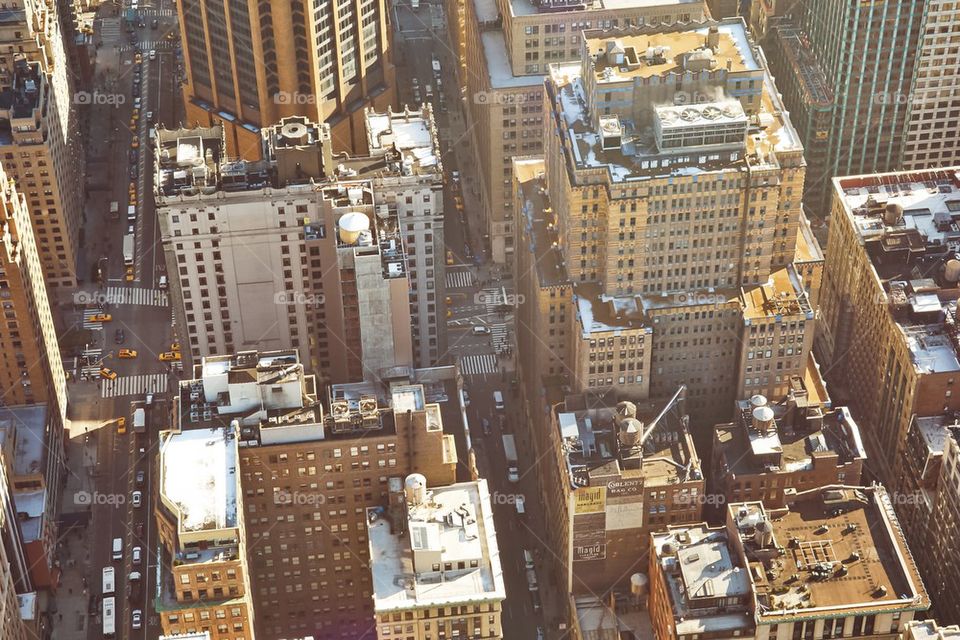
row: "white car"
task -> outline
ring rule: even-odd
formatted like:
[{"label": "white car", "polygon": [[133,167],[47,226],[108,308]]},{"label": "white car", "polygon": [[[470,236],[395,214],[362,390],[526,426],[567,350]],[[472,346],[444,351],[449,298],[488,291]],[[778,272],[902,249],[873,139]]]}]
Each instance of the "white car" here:
[{"label": "white car", "polygon": [[141,507],[142,503],[142,491],[134,491],[132,495],[132,503],[135,508]]},{"label": "white car", "polygon": [[148,56],[150,60],[155,60],[157,55],[157,54],[156,50],[152,49],[149,52]]},{"label": "white car", "polygon": [[472,327],[472,333],[475,335],[487,335],[491,333],[491,331],[489,327],[481,325],[477,325]]},{"label": "white car", "polygon": [[138,546],[132,548],[132,560],[133,564],[137,564],[137,565],[141,564],[142,560],[142,547]]},{"label": "white car", "polygon": [[132,628],[137,630],[142,628],[142,612],[139,608],[132,611]]}]

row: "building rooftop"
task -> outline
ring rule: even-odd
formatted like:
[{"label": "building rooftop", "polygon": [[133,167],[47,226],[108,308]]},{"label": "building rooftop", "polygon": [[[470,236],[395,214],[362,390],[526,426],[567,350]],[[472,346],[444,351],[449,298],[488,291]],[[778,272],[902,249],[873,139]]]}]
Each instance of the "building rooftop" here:
[{"label": "building rooftop", "polygon": [[[760,51],[750,39],[742,19],[736,17],[704,26],[681,25],[636,27],[609,31],[590,30],[583,32],[589,57],[580,63],[551,64],[547,85],[557,129],[566,139],[567,163],[571,170],[606,169],[614,182],[648,179],[657,176],[693,175],[705,172],[779,166],[789,155],[789,163],[802,164],[802,147]],[[698,76],[698,87],[693,95],[680,89],[691,75]]]},{"label": "building rooftop", "polygon": [[559,236],[556,225],[556,216],[549,202],[544,174],[545,165],[543,157],[529,159],[514,160],[514,170],[523,202],[521,206],[522,221],[525,225],[532,243],[530,249],[533,254],[532,266],[536,269],[538,284],[542,287],[566,285],[570,283],[559,244]]},{"label": "building rooftop", "polygon": [[746,567],[734,549],[725,529],[699,525],[670,528],[665,532],[653,533],[652,548],[665,578],[678,635],[728,633],[732,635],[752,635],[753,623],[752,617],[747,615],[751,589]]},{"label": "building rooftop", "polygon": [[[424,477],[414,475],[405,480],[407,492],[398,522],[387,518],[382,508],[367,509],[371,571],[373,577],[374,607],[376,614],[417,608],[499,601],[506,597],[490,497],[486,480],[426,489]],[[421,480],[420,489],[410,489],[411,479]]]},{"label": "building rooftop", "polygon": [[10,438],[14,444],[12,459],[8,461],[12,466],[14,476],[24,476],[43,473],[46,453],[47,411],[47,404],[36,404],[5,407],[0,407],[0,448],[6,449]]},{"label": "building rooftop", "polygon": [[848,616],[876,611],[928,609],[929,601],[886,492],[880,485],[862,488],[828,487],[797,494],[786,509],[766,511],[760,502],[728,504],[728,528],[739,535],[758,605],[757,616],[766,623],[776,623],[778,618],[819,617],[831,612],[844,611]]},{"label": "building rooftop", "polygon": [[237,436],[230,428],[219,427],[197,429],[179,432],[166,432],[162,434],[160,446],[160,496],[169,509],[179,517],[179,534],[230,529],[238,527],[237,512]]},{"label": "building rooftop", "polygon": [[556,424],[559,429],[572,487],[586,487],[608,482],[614,475],[623,480],[642,479],[645,485],[676,483],[702,479],[700,462],[682,415],[674,403],[670,403],[658,422],[653,421],[665,407],[654,402],[638,405],[632,402],[621,402],[611,407],[601,398],[586,395],[569,396],[556,410]]},{"label": "building rooftop", "polygon": [[744,319],[748,324],[751,320],[781,318],[791,316],[800,316],[811,321],[815,314],[809,302],[803,284],[792,265],[789,265],[772,273],[766,283],[741,290],[741,299]]},{"label": "building rooftop", "polygon": [[515,16],[525,16],[543,13],[549,13],[553,14],[563,12],[589,11],[646,7],[659,7],[671,5],[696,4],[700,0],[510,0],[511,13]]},{"label": "building rooftop", "polygon": [[960,371],[960,362],[956,314],[960,269],[960,168],[930,171],[880,174],[834,179],[834,189],[843,211],[870,259],[879,285],[886,295],[886,301],[894,318],[900,325],[918,371],[932,373]]},{"label": "building rooftop", "polygon": [[407,174],[424,172],[442,174],[439,155],[438,136],[434,123],[431,104],[426,104],[421,111],[388,112],[381,114],[369,111],[366,114],[366,121],[369,151],[374,156],[395,151],[400,155],[398,171]]},{"label": "building rooftop", "polygon": [[40,62],[29,62],[23,58],[16,59],[12,82],[0,92],[0,145],[40,142],[43,138],[38,138],[36,134],[44,125],[47,86],[45,76],[41,73]]},{"label": "building rooftop", "polygon": [[628,329],[642,330],[652,334],[652,328],[647,326],[641,296],[620,296],[614,297],[603,294],[601,285],[596,283],[579,283],[575,286],[574,295],[581,334],[584,339],[595,333],[617,332]]},{"label": "building rooftop", "polygon": [[762,395],[738,402],[735,422],[716,426],[713,451],[723,466],[714,472],[739,475],[769,473],[787,473],[812,470],[821,458],[829,465],[842,465],[858,459],[867,459],[858,426],[845,406],[829,411],[817,404],[811,404],[801,379],[797,378],[791,381],[793,388],[783,403],[770,403]]},{"label": "building rooftop", "polygon": [[574,605],[576,609],[577,624],[580,632],[579,637],[590,638],[623,638],[650,639],[655,637],[648,611],[638,610],[632,606],[617,607],[614,611],[608,604],[606,600],[590,595],[590,596],[574,596]]},{"label": "building rooftop", "polygon": [[486,72],[488,73],[490,86],[494,89],[509,89],[529,87],[540,87],[543,83],[543,75],[515,75],[510,63],[504,35],[502,29],[482,31],[481,37],[486,63]]},{"label": "building rooftop", "polygon": [[275,437],[292,437],[295,433],[302,439],[323,438],[323,413],[318,401],[315,376],[306,374],[295,349],[269,352],[246,351],[230,355],[204,357],[194,368],[194,379],[180,381],[175,406],[179,416],[179,427],[182,431],[229,427],[235,419],[239,424],[241,441],[258,440],[268,444]]},{"label": "building rooftop", "polygon": [[960,640],[960,626],[955,624],[947,626],[940,626],[935,620],[929,619],[927,620],[912,620],[906,624],[902,637],[906,640]]}]

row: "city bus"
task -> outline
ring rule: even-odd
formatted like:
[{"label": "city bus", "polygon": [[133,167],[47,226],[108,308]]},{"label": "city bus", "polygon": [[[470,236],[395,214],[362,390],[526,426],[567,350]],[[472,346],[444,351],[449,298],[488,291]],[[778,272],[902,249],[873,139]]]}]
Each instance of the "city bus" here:
[{"label": "city bus", "polygon": [[104,567],[102,570],[102,592],[104,596],[107,596],[113,594],[115,589],[115,569],[112,567]]},{"label": "city bus", "polygon": [[103,636],[112,638],[116,632],[116,618],[115,597],[111,596],[109,597],[104,597],[102,607],[102,614]]}]

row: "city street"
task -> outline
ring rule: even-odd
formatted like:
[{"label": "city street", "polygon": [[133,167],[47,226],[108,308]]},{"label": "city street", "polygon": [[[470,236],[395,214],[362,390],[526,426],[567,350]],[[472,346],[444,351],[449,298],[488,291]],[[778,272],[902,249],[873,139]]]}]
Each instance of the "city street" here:
[{"label": "city street", "polygon": [[[168,390],[177,372],[157,357],[174,343],[168,297],[158,284],[164,265],[152,195],[152,150],[148,131],[154,123],[178,123],[177,25],[172,3],[140,2],[135,10],[103,4],[94,28],[98,44],[95,87],[87,102],[88,174],[84,260],[80,266],[83,282],[72,300],[60,300],[60,312],[68,326],[88,331],[89,341],[72,372],[68,484],[62,510],[67,514],[87,514],[87,523],[64,550],[64,588],[59,595],[54,638],[96,640],[103,637],[101,577],[103,567],[116,568],[116,638],[157,638],[161,630],[151,602],[155,594],[158,546],[151,515],[157,428],[167,423],[168,400],[160,395]],[[134,434],[132,401],[142,406],[148,394],[154,394],[152,406],[146,407],[146,433]],[[123,250],[123,237],[131,232],[134,238],[133,270],[128,272]],[[112,561],[112,539],[123,540],[123,559]],[[143,627],[133,629],[133,610],[142,611]],[[115,379],[103,378],[101,367],[115,372]],[[141,575],[139,586],[128,580],[133,571]],[[135,490],[143,498],[139,507],[132,504]],[[125,418],[125,433],[121,433],[116,419]],[[96,321],[96,314],[108,314],[109,321]],[[111,216],[111,202],[117,202],[117,215]],[[136,216],[127,216],[129,205],[135,206]],[[133,548],[139,548],[138,562],[134,563]]]}]

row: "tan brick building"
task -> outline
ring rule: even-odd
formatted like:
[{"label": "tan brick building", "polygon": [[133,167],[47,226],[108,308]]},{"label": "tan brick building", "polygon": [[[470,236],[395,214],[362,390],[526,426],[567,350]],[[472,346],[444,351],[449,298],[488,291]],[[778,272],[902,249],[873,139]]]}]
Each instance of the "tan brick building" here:
[{"label": "tan brick building", "polygon": [[472,124],[478,157],[481,198],[491,254],[495,262],[509,262],[513,260],[516,217],[511,162],[514,157],[543,153],[543,80],[550,64],[575,60],[580,57],[581,33],[584,29],[624,27],[675,22],[699,22],[709,16],[703,1],[666,0],[656,3],[560,3],[564,10],[558,11],[554,3],[535,3],[528,0],[467,0],[461,10],[458,3],[448,3],[457,17],[455,26],[462,24],[463,31],[453,36],[454,41],[464,43],[459,48],[461,85],[465,90],[466,109]]},{"label": "tan brick building", "polygon": [[834,179],[830,234],[821,297],[823,318],[817,338],[818,355],[828,368],[832,394],[840,401],[849,404],[861,426],[867,450],[878,474],[889,482],[899,477],[907,431],[915,416],[936,415],[960,409],[960,394],[953,394],[960,379],[960,345],[957,338],[956,304],[960,264],[953,255],[957,247],[952,239],[954,216],[960,219],[960,174],[956,168],[921,172],[877,174]]},{"label": "tan brick building", "polygon": [[32,227],[30,210],[27,199],[17,189],[13,180],[0,165],[0,274],[0,289],[5,293],[4,306],[6,321],[0,327],[0,388],[4,388],[4,403],[8,405],[47,403],[51,411],[59,416],[61,425],[66,409],[66,382],[54,324],[49,305],[37,240]]},{"label": "tan brick building", "polygon": [[230,156],[256,160],[261,152],[260,129],[278,123],[281,118],[296,115],[331,125],[333,141],[338,151],[364,152],[367,146],[363,112],[366,106],[382,112],[395,103],[394,69],[391,57],[391,29],[387,3],[382,0],[350,0],[336,4],[328,2],[261,3],[245,2],[226,4],[204,0],[188,0],[177,5],[187,81],[183,91],[187,107],[186,122],[203,126],[224,125]]}]

